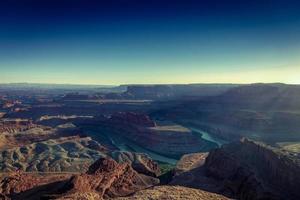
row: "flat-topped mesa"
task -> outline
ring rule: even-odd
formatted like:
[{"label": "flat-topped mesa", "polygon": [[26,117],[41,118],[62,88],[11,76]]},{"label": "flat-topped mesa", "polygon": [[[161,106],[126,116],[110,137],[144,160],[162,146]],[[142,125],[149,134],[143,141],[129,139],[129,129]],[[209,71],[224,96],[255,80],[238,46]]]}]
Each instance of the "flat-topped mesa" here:
[{"label": "flat-topped mesa", "polygon": [[210,152],[206,160],[205,165],[206,171],[208,175],[224,183],[224,191],[226,191],[236,198],[243,199],[259,199],[263,198],[276,199],[300,199],[299,191],[300,179],[300,164],[299,159],[279,150],[260,143],[255,142],[247,139],[243,139],[239,142],[226,145],[219,149],[216,149]]},{"label": "flat-topped mesa", "polygon": [[140,126],[149,127],[155,127],[156,125],[154,121],[150,119],[151,118],[147,115],[139,113],[129,112],[119,112],[111,116],[111,122],[117,122],[118,124],[122,123],[123,124],[127,124]]}]

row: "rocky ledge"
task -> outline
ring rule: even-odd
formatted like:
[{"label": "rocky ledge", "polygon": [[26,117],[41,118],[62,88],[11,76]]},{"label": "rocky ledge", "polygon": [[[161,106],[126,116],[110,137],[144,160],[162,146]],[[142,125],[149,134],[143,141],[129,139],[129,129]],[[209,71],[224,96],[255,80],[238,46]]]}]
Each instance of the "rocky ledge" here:
[{"label": "rocky ledge", "polygon": [[298,159],[277,149],[246,139],[242,139],[240,142],[234,143],[212,151],[209,155],[206,160],[205,166],[207,174],[219,180],[223,183],[225,192],[237,198],[242,199],[300,199],[299,189],[300,181],[300,163]]},{"label": "rocky ledge", "polygon": [[300,183],[300,163],[298,158],[280,150],[263,144],[246,139],[242,139],[241,141],[232,143],[211,151],[204,162],[202,154],[194,154],[183,157],[177,166],[177,172],[170,183],[172,185],[179,185],[201,189],[222,194],[232,198],[246,200],[269,199],[273,200],[282,199],[289,199],[293,200],[300,199],[299,187]]}]

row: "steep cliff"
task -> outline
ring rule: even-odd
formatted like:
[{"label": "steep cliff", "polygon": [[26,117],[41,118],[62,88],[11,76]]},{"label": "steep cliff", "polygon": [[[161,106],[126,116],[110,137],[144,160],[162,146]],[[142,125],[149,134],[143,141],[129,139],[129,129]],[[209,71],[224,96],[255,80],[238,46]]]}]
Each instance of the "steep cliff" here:
[{"label": "steep cliff", "polygon": [[176,166],[175,174],[169,185],[178,185],[195,188],[222,194],[235,199],[247,200],[278,199],[289,199],[293,200],[300,199],[299,187],[300,181],[300,163],[298,158],[288,153],[261,143],[256,142],[246,139],[242,139],[241,141],[232,143],[225,145],[220,148],[211,151],[208,155],[202,154],[192,154],[183,156]]},{"label": "steep cliff", "polygon": [[205,166],[207,175],[219,180],[223,185],[223,192],[240,199],[299,199],[300,197],[299,189],[300,181],[300,163],[298,159],[289,155],[289,154],[257,142],[251,141],[247,139],[243,139],[239,142],[230,144],[231,145],[226,145],[219,149],[213,150],[209,155],[206,160]]}]

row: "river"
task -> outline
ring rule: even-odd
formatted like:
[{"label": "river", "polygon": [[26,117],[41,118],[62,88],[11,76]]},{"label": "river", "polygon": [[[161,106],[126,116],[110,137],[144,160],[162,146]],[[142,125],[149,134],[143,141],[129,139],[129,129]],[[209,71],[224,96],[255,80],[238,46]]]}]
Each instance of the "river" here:
[{"label": "river", "polygon": [[[159,154],[144,148],[130,141],[123,137],[119,137],[118,135],[111,133],[105,133],[104,131],[88,130],[87,133],[91,136],[96,139],[97,138],[100,143],[104,140],[102,139],[108,140],[111,144],[115,146],[121,151],[126,151],[144,153],[148,155],[154,160],[165,163],[168,163],[174,165],[176,164],[178,160],[162,155]],[[197,134],[203,139],[207,141],[212,142],[218,145],[219,147],[228,142],[225,141],[217,138],[204,131],[194,127],[186,127],[188,128],[192,131]]]},{"label": "river", "polygon": [[215,143],[220,147],[221,146],[224,144],[229,143],[226,141],[213,136],[206,132],[197,128],[193,127],[188,127],[191,131],[201,134],[201,138],[208,141]]},{"label": "river", "polygon": [[[178,160],[168,157],[161,155],[149,150],[142,147],[130,141],[123,137],[118,137],[117,135],[113,134],[108,134],[104,133],[106,138],[110,140],[111,144],[112,144],[117,147],[120,151],[128,151],[133,152],[144,153],[150,156],[153,160],[174,165],[176,164]],[[100,130],[99,132],[94,130],[90,130],[86,132],[90,135],[88,136],[96,136],[97,139],[99,135],[99,134],[103,134],[103,132],[100,133]],[[99,141],[100,143],[102,142],[100,141]]]}]

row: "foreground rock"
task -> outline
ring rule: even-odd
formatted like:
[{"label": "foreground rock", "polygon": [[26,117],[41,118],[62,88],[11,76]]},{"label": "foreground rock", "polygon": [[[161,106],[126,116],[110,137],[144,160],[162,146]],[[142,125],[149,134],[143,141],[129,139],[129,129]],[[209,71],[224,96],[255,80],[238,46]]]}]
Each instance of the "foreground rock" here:
[{"label": "foreground rock", "polygon": [[67,182],[64,188],[67,190],[67,193],[71,193],[80,192],[80,193],[93,192],[98,194],[102,197],[111,197],[126,196],[135,192],[136,191],[147,188],[159,183],[157,179],[139,174],[135,171],[132,168],[128,163],[119,164],[115,161],[111,159],[105,159],[101,158],[92,165],[90,167],[86,174],[74,176]]},{"label": "foreground rock", "polygon": [[300,183],[300,163],[298,158],[289,154],[257,142],[244,139],[239,142],[232,143],[210,152],[203,164],[201,156],[192,155],[188,157],[184,157],[179,163],[189,163],[183,160],[190,160],[194,163],[202,163],[196,167],[187,167],[187,169],[182,171],[174,177],[170,184],[186,186],[200,189],[204,189],[208,191],[220,193],[233,198],[240,199],[254,200],[261,199],[289,199],[293,200],[300,199],[299,187]]},{"label": "foreground rock", "polygon": [[0,183],[0,200],[2,195],[4,199],[4,197],[14,199],[39,199],[39,197],[60,187],[63,185],[64,181],[70,178],[71,174],[66,173],[50,174],[45,174],[43,175],[32,173],[14,172],[16,173],[10,173],[5,177],[1,178]]},{"label": "foreground rock", "polygon": [[[147,189],[139,191],[132,195],[124,197],[110,198],[108,199],[113,200],[230,200],[227,197],[213,193],[208,192],[201,190],[194,189],[180,186],[158,186]],[[59,199],[62,200],[97,200],[101,199],[99,195],[96,193],[73,193],[75,194],[68,195],[61,198]]]},{"label": "foreground rock", "polygon": [[158,184],[159,180],[152,177],[139,174],[134,170],[132,168],[129,163],[118,164],[117,162],[110,158],[101,158],[91,165],[86,173],[71,176],[71,174],[63,176],[58,176],[48,175],[44,176],[27,174],[22,173],[12,174],[9,176],[2,179],[0,183],[0,194],[4,195],[13,199],[53,199],[60,198],[65,199],[69,196],[81,196],[81,199],[90,199],[83,196],[91,196],[96,199],[126,196],[140,190],[145,189]]},{"label": "foreground rock", "polygon": [[228,198],[224,196],[204,191],[185,187],[177,186],[158,186],[153,188],[145,190],[140,191],[134,194],[133,196],[116,198],[116,200],[183,200],[181,199],[188,200],[227,200]]},{"label": "foreground rock", "polygon": [[208,155],[208,153],[195,153],[191,154],[188,154],[183,156],[178,162],[173,172],[173,176],[168,184],[171,185],[178,185],[193,188],[199,189],[216,193],[222,193],[220,187],[221,189],[221,185],[219,181],[207,176],[206,173],[205,162]]},{"label": "foreground rock", "polygon": [[300,163],[298,159],[276,149],[245,139],[244,138],[241,142],[232,144],[216,150],[212,151],[206,160],[206,167],[208,175],[212,176],[222,181],[224,185],[224,192],[228,193],[240,199],[258,199],[269,198],[296,199],[300,199],[299,187],[300,183]]}]

